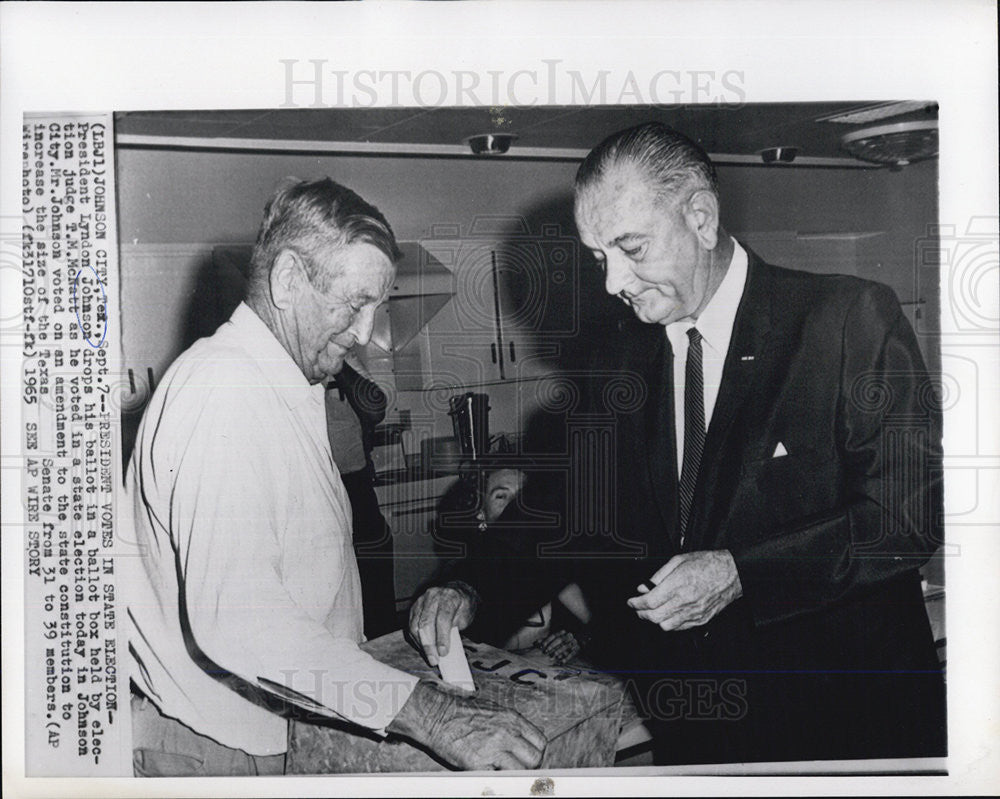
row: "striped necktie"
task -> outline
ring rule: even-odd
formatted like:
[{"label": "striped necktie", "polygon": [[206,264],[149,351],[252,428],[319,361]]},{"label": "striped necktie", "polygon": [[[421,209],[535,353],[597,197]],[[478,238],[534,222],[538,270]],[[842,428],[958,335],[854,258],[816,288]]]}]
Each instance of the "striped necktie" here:
[{"label": "striped necktie", "polygon": [[689,344],[685,370],[684,415],[684,446],[679,491],[680,499],[681,547],[683,545],[691,510],[698,473],[706,436],[705,424],[702,337],[696,328],[692,327],[688,332]]}]

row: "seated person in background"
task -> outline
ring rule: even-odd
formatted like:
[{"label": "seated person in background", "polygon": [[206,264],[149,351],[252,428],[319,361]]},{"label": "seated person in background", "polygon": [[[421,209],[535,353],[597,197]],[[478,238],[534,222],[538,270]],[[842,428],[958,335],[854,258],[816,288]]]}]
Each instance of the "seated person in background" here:
[{"label": "seated person in background", "polygon": [[[478,462],[476,470],[459,483],[458,496],[443,505],[438,534],[466,546],[466,558],[450,563],[445,570],[446,578],[518,582],[518,564],[540,542],[536,530],[532,530],[532,512],[519,500],[529,478],[524,467],[514,458],[495,455]],[[575,657],[590,639],[585,627],[590,622],[590,611],[580,587],[575,583],[567,583],[556,595],[524,612],[525,606],[482,608],[469,631],[471,637],[511,651],[537,649],[560,665]]]}]

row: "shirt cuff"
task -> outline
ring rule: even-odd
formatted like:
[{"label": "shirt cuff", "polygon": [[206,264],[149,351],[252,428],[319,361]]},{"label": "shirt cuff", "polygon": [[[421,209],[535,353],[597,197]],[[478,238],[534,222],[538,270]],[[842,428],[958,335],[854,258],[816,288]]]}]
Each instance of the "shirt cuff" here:
[{"label": "shirt cuff", "polygon": [[340,705],[340,713],[350,721],[366,728],[379,736],[386,737],[386,729],[406,703],[420,678],[376,661],[377,666],[371,670],[371,675],[363,679],[342,684],[347,693]]},{"label": "shirt cuff", "polygon": [[353,676],[339,680],[331,677],[320,682],[313,682],[308,693],[304,693],[291,685],[283,684],[258,676],[257,680],[261,687],[286,701],[309,712],[328,717],[338,718],[365,728],[384,737],[388,726],[406,703],[420,678],[382,663],[372,658],[370,664],[365,664],[363,677]]}]

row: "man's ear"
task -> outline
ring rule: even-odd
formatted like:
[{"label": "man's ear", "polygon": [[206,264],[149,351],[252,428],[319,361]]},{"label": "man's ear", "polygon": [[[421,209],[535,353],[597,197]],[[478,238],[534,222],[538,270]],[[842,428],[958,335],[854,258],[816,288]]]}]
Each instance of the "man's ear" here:
[{"label": "man's ear", "polygon": [[710,191],[702,189],[695,192],[689,200],[686,212],[686,220],[689,227],[696,236],[704,249],[713,250],[718,242],[719,220],[719,205],[717,197]]},{"label": "man's ear", "polygon": [[269,289],[273,306],[286,311],[292,304],[296,294],[297,285],[302,276],[301,267],[298,256],[292,250],[282,250],[276,257],[272,266],[269,278]]}]

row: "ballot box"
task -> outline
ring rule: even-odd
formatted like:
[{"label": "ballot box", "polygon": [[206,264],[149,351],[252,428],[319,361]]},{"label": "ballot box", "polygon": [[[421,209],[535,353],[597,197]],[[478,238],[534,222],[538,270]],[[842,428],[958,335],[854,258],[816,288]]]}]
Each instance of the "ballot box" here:
[{"label": "ballot box", "polygon": [[[616,746],[621,731],[624,687],[616,678],[590,669],[548,665],[543,655],[536,659],[462,639],[476,686],[476,695],[514,709],[538,727],[548,740],[540,768],[567,768],[613,766]],[[453,768],[420,748],[396,737],[382,738],[345,723],[318,716],[302,715],[290,721],[286,772],[298,774],[441,771]],[[418,677],[440,680],[437,669],[428,666],[420,655],[405,639],[400,631],[361,645],[377,659]]]}]

